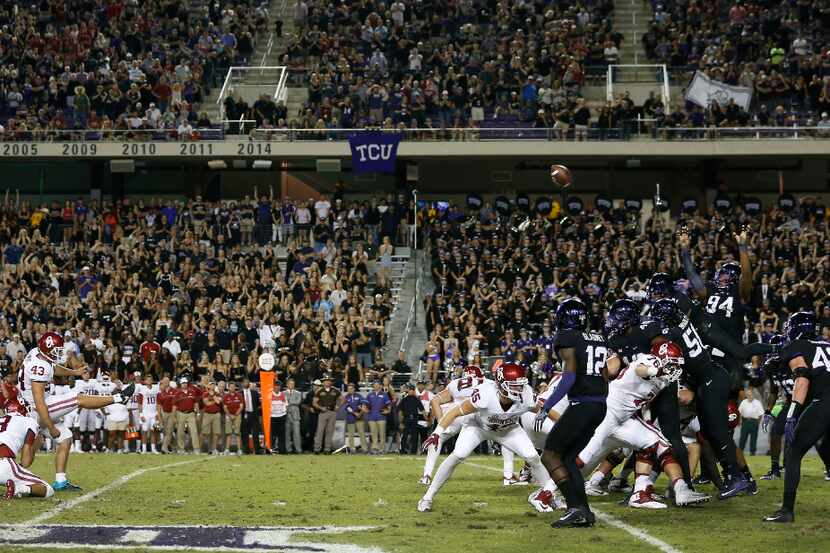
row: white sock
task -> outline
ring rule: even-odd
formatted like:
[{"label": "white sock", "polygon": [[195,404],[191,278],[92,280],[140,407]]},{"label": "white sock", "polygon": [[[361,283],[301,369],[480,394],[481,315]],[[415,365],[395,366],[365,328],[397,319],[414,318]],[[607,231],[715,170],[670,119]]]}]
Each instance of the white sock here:
[{"label": "white sock", "polygon": [[525,459],[530,466],[534,480],[541,486],[552,491],[556,487],[549,488],[553,483],[550,475],[541,461],[540,457],[537,455],[533,458]]},{"label": "white sock", "polygon": [[127,440],[123,440],[123,450],[127,451],[128,449],[129,451],[129,441]]},{"label": "white sock", "polygon": [[81,449],[81,441],[79,440],[75,440],[74,443],[75,449],[78,451],[82,450]]},{"label": "white sock", "polygon": [[152,451],[155,452],[157,451],[157,446],[154,442],[151,447],[152,447]]},{"label": "white sock", "polygon": [[543,485],[543,489],[547,490],[553,493],[557,491],[558,488],[552,478],[549,478],[547,482]]},{"label": "white sock", "polygon": [[602,481],[605,476],[605,474],[598,470],[591,475],[589,480],[589,484],[594,487],[599,487]]},{"label": "white sock", "polygon": [[501,451],[503,459],[503,474],[504,478],[509,480],[513,477],[514,473],[514,461],[515,455],[513,451],[506,447],[502,447]]},{"label": "white sock", "polygon": [[423,475],[431,477],[435,469],[435,466],[440,455],[440,453],[444,440],[442,436],[439,440],[439,443],[437,449],[432,447],[428,448],[426,456],[426,459],[423,471]]},{"label": "white sock", "polygon": [[641,491],[645,491],[648,486],[652,485],[652,481],[648,475],[638,475],[635,480],[634,491],[637,492]]},{"label": "white sock", "polygon": [[451,454],[439,467],[432,482],[423,497],[424,500],[432,500],[437,493],[446,481],[450,478],[456,467],[463,460]]},{"label": "white sock", "polygon": [[26,497],[31,495],[31,487],[28,485],[17,485],[15,491],[15,495],[19,497]]},{"label": "white sock", "polygon": [[55,480],[59,483],[67,481],[66,474],[64,473],[56,473]]}]

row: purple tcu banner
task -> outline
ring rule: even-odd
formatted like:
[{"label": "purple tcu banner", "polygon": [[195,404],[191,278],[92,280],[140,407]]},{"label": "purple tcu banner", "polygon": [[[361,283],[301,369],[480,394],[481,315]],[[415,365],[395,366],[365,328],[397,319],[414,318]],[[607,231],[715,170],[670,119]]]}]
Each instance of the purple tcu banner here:
[{"label": "purple tcu banner", "polygon": [[398,146],[402,136],[398,133],[366,132],[364,133],[356,133],[349,136],[349,143],[352,155],[352,164],[353,172],[357,174],[372,172],[383,172],[390,173],[394,172]]}]

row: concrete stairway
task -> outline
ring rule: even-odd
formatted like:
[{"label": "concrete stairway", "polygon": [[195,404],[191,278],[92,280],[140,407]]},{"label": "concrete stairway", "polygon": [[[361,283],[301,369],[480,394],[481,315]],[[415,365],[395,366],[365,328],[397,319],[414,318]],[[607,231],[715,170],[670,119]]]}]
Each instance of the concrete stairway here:
[{"label": "concrete stairway", "polygon": [[642,37],[648,29],[653,14],[649,3],[642,0],[620,0],[615,3],[614,10],[613,29],[623,34],[624,39],[620,48],[620,64],[643,64],[648,63],[641,41]]},{"label": "concrete stairway", "polygon": [[[269,15],[266,32],[256,38],[254,55],[248,61],[248,66],[279,66],[279,54],[281,42],[285,40],[289,32],[293,31],[293,10],[296,0],[289,0],[283,4],[282,0],[270,0]],[[212,89],[210,94],[203,104],[202,109],[207,112],[212,121],[220,121],[220,110],[216,102],[221,92],[222,83],[217,87]],[[284,22],[282,38],[278,38],[275,33],[276,21],[281,18]],[[221,75],[221,80],[223,83],[226,75]],[[268,90],[273,89],[269,84]],[[269,40],[271,41],[269,54]]]}]

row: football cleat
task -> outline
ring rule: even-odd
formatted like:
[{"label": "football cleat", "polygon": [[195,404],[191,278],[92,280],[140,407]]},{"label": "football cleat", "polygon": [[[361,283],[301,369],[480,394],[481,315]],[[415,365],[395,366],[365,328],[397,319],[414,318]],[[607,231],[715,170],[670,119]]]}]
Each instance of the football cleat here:
[{"label": "football cleat", "polygon": [[2,499],[8,500],[12,500],[15,496],[15,485],[13,480],[7,480],[6,485],[6,491]]},{"label": "football cleat", "polygon": [[758,489],[757,482],[754,478],[748,478],[747,480],[749,485],[745,495],[750,496],[754,496],[759,493]]},{"label": "football cleat", "polygon": [[125,405],[130,402],[131,397],[135,392],[135,383],[130,383],[129,385],[119,391],[118,394],[120,395],[121,399],[120,403]]},{"label": "football cleat", "polygon": [[827,469],[825,472],[825,478],[824,476],[825,481],[830,481],[830,469]]},{"label": "football cleat", "polygon": [[634,492],[630,497],[628,501],[628,506],[633,508],[648,509],[666,509],[667,505],[657,500],[654,496],[652,487],[648,486],[645,490]]},{"label": "football cleat", "polygon": [[760,477],[761,480],[777,480],[781,478],[781,474],[780,470],[772,469],[770,471]]},{"label": "football cleat", "polygon": [[421,479],[419,480],[419,484],[425,485],[428,486],[430,485],[432,480],[431,476],[427,475],[423,475]]},{"label": "football cleat", "polygon": [[540,489],[530,494],[528,498],[529,504],[534,507],[535,510],[542,513],[553,512],[554,510],[554,506],[550,504],[553,502],[553,494],[550,490]]},{"label": "football cleat", "polygon": [[729,476],[725,482],[723,487],[718,496],[718,500],[726,500],[737,496],[750,490],[750,484],[748,480],[742,476]]},{"label": "football cleat", "polygon": [[61,482],[55,482],[51,485],[55,491],[81,491],[82,489],[81,487],[76,485],[72,483],[68,480]]},{"label": "football cleat", "polygon": [[551,524],[552,528],[583,527],[589,527],[593,525],[595,520],[592,513],[588,512],[580,508],[569,508],[561,518]]},{"label": "football cleat", "polygon": [[509,478],[503,478],[503,486],[527,486],[529,482],[523,481],[514,474]]},{"label": "football cleat", "polygon": [[702,503],[709,501],[712,497],[704,493],[698,492],[686,488],[674,493],[674,497],[675,505],[680,507]]},{"label": "football cleat", "polygon": [[432,511],[432,500],[421,499],[418,503],[417,508],[418,512],[428,512]]},{"label": "football cleat", "polygon": [[631,490],[626,478],[615,477],[610,480],[608,487],[608,492],[616,492],[629,493]]},{"label": "football cleat", "polygon": [[693,480],[693,485],[696,486],[700,486],[710,484],[712,483],[710,479],[706,477],[702,476],[699,476]]},{"label": "football cleat", "polygon": [[590,481],[585,483],[585,491],[586,495],[596,497],[600,497],[609,495],[609,492],[597,485],[593,485]]},{"label": "football cleat", "polygon": [[782,508],[772,514],[767,516],[762,519],[765,522],[786,523],[790,523],[794,522],[794,513],[791,511]]}]

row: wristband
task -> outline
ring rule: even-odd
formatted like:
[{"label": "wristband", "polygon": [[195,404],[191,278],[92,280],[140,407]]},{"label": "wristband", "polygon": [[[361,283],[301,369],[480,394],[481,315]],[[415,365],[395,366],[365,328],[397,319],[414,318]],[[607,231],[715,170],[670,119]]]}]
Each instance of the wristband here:
[{"label": "wristband", "polygon": [[443,435],[444,431],[445,433],[445,428],[443,428],[439,423],[435,428],[433,432],[435,434],[439,436]]}]

